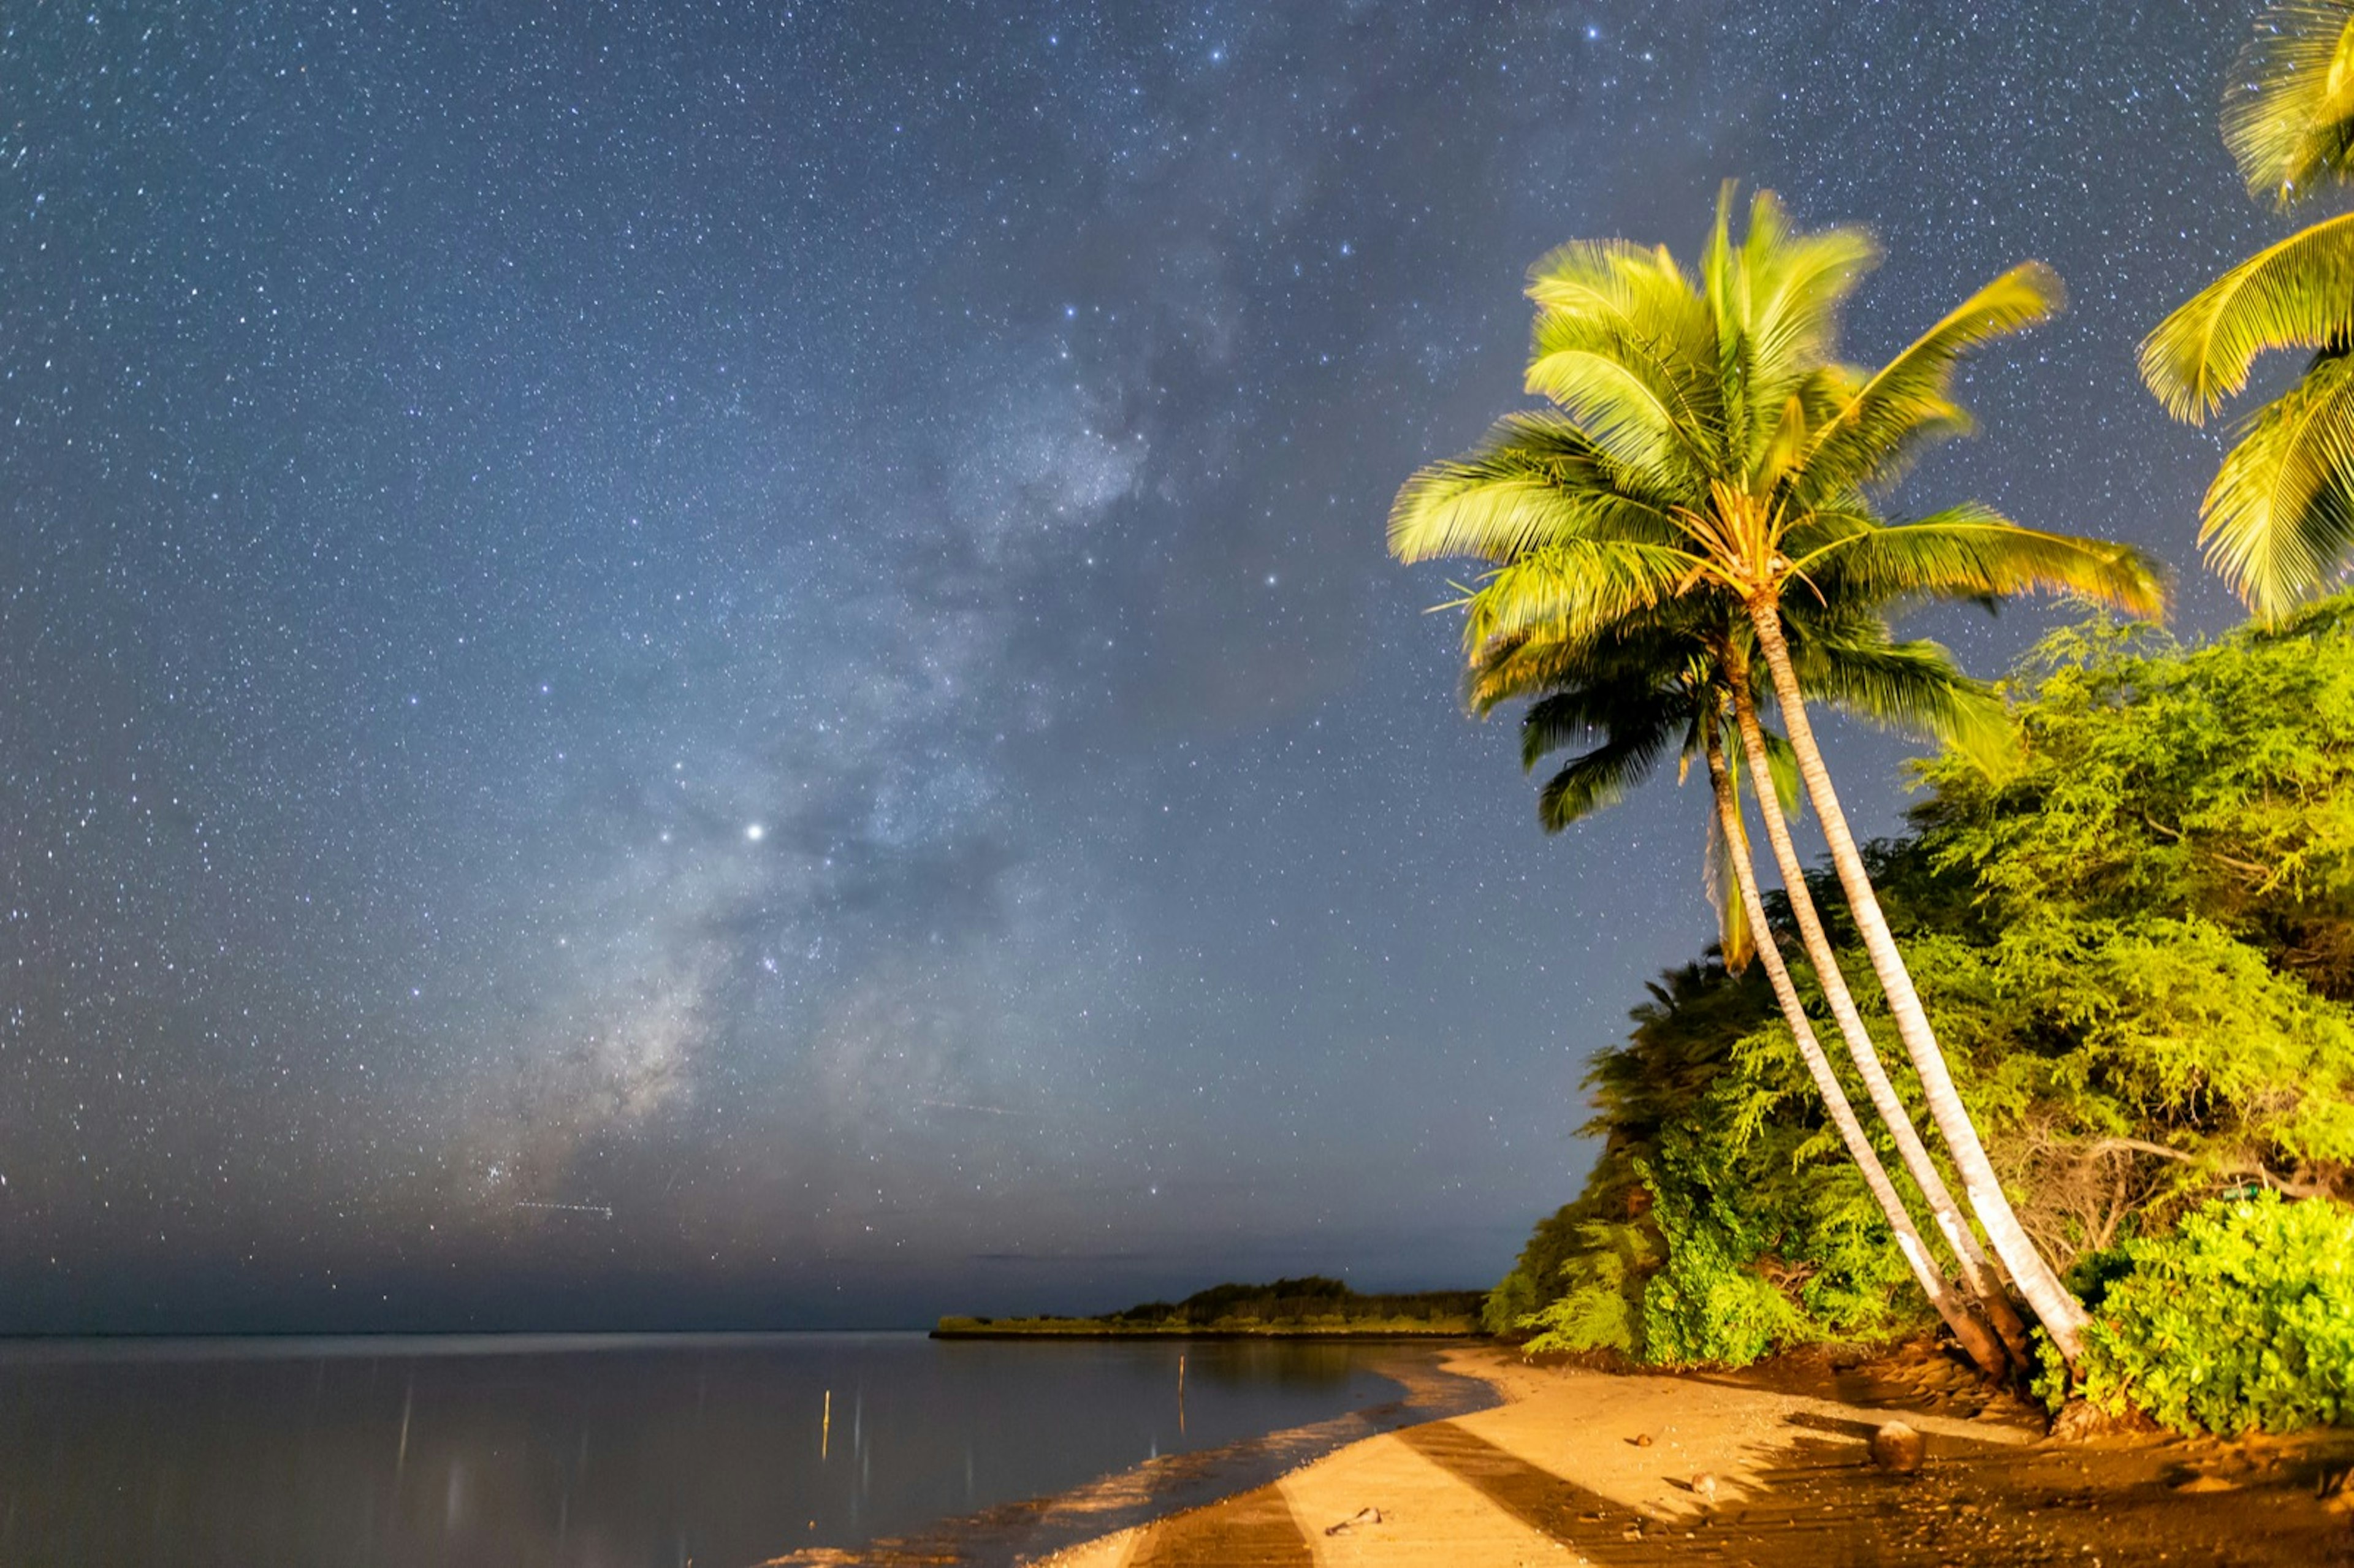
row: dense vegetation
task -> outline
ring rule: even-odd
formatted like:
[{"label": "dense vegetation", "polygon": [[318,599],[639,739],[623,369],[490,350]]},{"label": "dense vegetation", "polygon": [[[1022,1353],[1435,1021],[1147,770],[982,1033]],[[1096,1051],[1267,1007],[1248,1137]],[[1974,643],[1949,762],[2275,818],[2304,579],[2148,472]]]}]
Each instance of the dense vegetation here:
[{"label": "dense vegetation", "polygon": [[1329,1335],[1460,1334],[1479,1332],[1483,1298],[1477,1290],[1363,1295],[1338,1279],[1310,1276],[1260,1284],[1222,1283],[1175,1302],[1153,1301],[1093,1318],[943,1319],[937,1332],[949,1337],[1042,1334],[1078,1336],[1214,1334]]},{"label": "dense vegetation", "polygon": [[[2354,1381],[2354,596],[2340,596],[2274,627],[2252,626],[2204,648],[2180,647],[2153,629],[2098,620],[2047,637],[2009,687],[2021,757],[1997,778],[1952,752],[1926,763],[1909,835],[1870,849],[1872,874],[1957,1081],[2024,1225],[2093,1308],[2082,1391],[2100,1404],[2139,1404],[2174,1424],[2226,1429],[2339,1419]],[[1589,1077],[1602,1152],[1582,1195],[1543,1224],[1485,1308],[1490,1328],[1535,1330],[1539,1345],[1614,1349],[1650,1362],[1742,1361],[1796,1341],[1884,1337],[1927,1322],[1925,1309],[1851,1163],[1841,1158],[1765,980],[1710,958],[1661,979],[1625,1044],[1599,1056]],[[1828,876],[1812,892],[1838,929],[1842,968],[1868,973]],[[1918,1084],[1900,1069],[1899,1088],[1917,1107]]]}]

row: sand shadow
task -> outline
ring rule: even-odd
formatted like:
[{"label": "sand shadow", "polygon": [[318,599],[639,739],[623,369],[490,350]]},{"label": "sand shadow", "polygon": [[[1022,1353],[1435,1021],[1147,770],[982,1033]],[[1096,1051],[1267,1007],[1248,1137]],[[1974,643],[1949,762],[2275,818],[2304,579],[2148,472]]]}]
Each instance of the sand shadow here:
[{"label": "sand shadow", "polygon": [[1314,1552],[1278,1487],[1267,1486],[1205,1509],[1170,1519],[1154,1527],[1131,1562],[1131,1568],[1312,1568]]},{"label": "sand shadow", "polygon": [[1808,1568],[1872,1568],[1968,1561],[2017,1562],[2024,1558],[1956,1554],[1953,1536],[1911,1501],[1908,1481],[1882,1474],[1848,1442],[1803,1435],[1779,1453],[1776,1466],[1757,1475],[1747,1495],[1696,1515],[1648,1516],[1506,1451],[1447,1421],[1399,1432],[1402,1441],[1522,1522],[1603,1568],[1613,1565],[1703,1561],[1803,1563]]},{"label": "sand shadow", "polygon": [[1659,1561],[1662,1542],[1645,1539],[1649,1532],[1673,1531],[1680,1546],[1685,1526],[1650,1519],[1522,1458],[1449,1421],[1401,1430],[1396,1438],[1467,1485],[1526,1526],[1571,1549],[1594,1564],[1646,1563]]}]

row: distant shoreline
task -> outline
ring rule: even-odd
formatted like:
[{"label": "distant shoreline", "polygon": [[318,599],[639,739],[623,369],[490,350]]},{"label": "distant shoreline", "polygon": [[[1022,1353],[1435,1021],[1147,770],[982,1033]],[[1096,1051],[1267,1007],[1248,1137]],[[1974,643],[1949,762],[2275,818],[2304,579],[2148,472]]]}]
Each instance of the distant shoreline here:
[{"label": "distant shoreline", "polygon": [[1390,1340],[1486,1340],[1481,1316],[1484,1292],[1457,1291],[1360,1294],[1343,1281],[1315,1275],[1257,1284],[1227,1283],[1197,1292],[1179,1302],[1155,1301],[1097,1315],[942,1316],[931,1332],[934,1339],[1255,1339]]},{"label": "distant shoreline", "polygon": [[1366,1341],[1487,1341],[1490,1337],[1469,1323],[1235,1323],[1196,1326],[1181,1323],[1128,1324],[1096,1319],[989,1319],[945,1317],[929,1332],[934,1340],[1310,1340]]}]

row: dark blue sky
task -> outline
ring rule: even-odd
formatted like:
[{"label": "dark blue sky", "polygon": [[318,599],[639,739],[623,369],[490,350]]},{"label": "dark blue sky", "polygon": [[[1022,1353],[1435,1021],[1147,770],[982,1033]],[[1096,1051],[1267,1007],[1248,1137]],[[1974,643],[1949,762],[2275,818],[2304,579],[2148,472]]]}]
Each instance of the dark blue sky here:
[{"label": "dark blue sky", "polygon": [[[1774,185],[1807,223],[1868,222],[1892,251],[1851,323],[1856,355],[1885,354],[2005,265],[2041,256],[2073,286],[2069,315],[1972,376],[1985,435],[1915,476],[1913,496],[1989,500],[2030,523],[2132,537],[2186,567],[2183,626],[2230,619],[2189,546],[2216,438],[2170,426],[2132,378],[2134,342],[2174,302],[2281,225],[2241,197],[2215,131],[2221,72],[2248,22],[2246,5],[1072,5],[592,4],[24,4],[0,16],[0,1329],[913,1322],[947,1309],[1108,1306],[1236,1276],[1343,1269],[1365,1286],[1486,1284],[1584,1172],[1579,1075],[1656,971],[1704,942],[1698,794],[1666,781],[1578,833],[1543,840],[1508,728],[1459,716],[1443,577],[1389,566],[1381,525],[1398,481],[1517,402],[1526,264],[1572,236],[1696,244],[1723,176]],[[1842,777],[1869,829],[1895,821],[1900,751],[1846,736]],[[1993,673],[2041,620],[1933,626]]]}]

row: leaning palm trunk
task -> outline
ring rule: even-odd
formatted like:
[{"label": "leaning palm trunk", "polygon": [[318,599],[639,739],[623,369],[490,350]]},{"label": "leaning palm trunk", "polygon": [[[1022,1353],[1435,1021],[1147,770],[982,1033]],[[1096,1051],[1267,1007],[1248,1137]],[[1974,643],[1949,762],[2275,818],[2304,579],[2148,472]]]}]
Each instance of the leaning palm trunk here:
[{"label": "leaning palm trunk", "polygon": [[1805,949],[1869,1097],[1888,1129],[1904,1166],[1921,1192],[1956,1262],[1965,1283],[2022,1370],[2032,1364],[2025,1327],[1892,1084],[1856,1005],[1814,902],[1773,782],[1763,730],[1748,691],[1748,672],[1736,666],[1732,684],[1736,724],[1759,799],[1759,812]]},{"label": "leaning palm trunk", "polygon": [[1705,725],[1705,752],[1721,831],[1724,833],[1733,877],[1753,935],[1755,948],[1809,1075],[1840,1136],[1893,1234],[1897,1246],[1927,1299],[1972,1360],[1988,1377],[2001,1379],[2010,1367],[2004,1348],[1971,1304],[1956,1292],[1935,1260],[1867,1136],[1815,1034],[1766,918],[1739,806],[1715,723]]},{"label": "leaning palm trunk", "polygon": [[1806,949],[1861,1078],[1956,1258],[1967,1284],[2022,1366],[2031,1361],[2025,1329],[1999,1278],[1927,1150],[1887,1074],[1853,999],[1806,881],[1805,872],[1773,791],[1762,730],[1746,695],[1736,695],[1735,705],[1746,755],[1760,794],[1760,814]]},{"label": "leaning palm trunk", "polygon": [[1751,598],[1747,607],[1774,685],[1785,729],[1855,921],[1899,1034],[1921,1084],[1929,1116],[1948,1147],[1972,1209],[1998,1255],[2072,1371],[2080,1358],[2087,1315],[2030,1240],[2008,1200],[1951,1077],[1905,964],[1888,927],[1810,727],[1776,603],[1768,595]]}]

